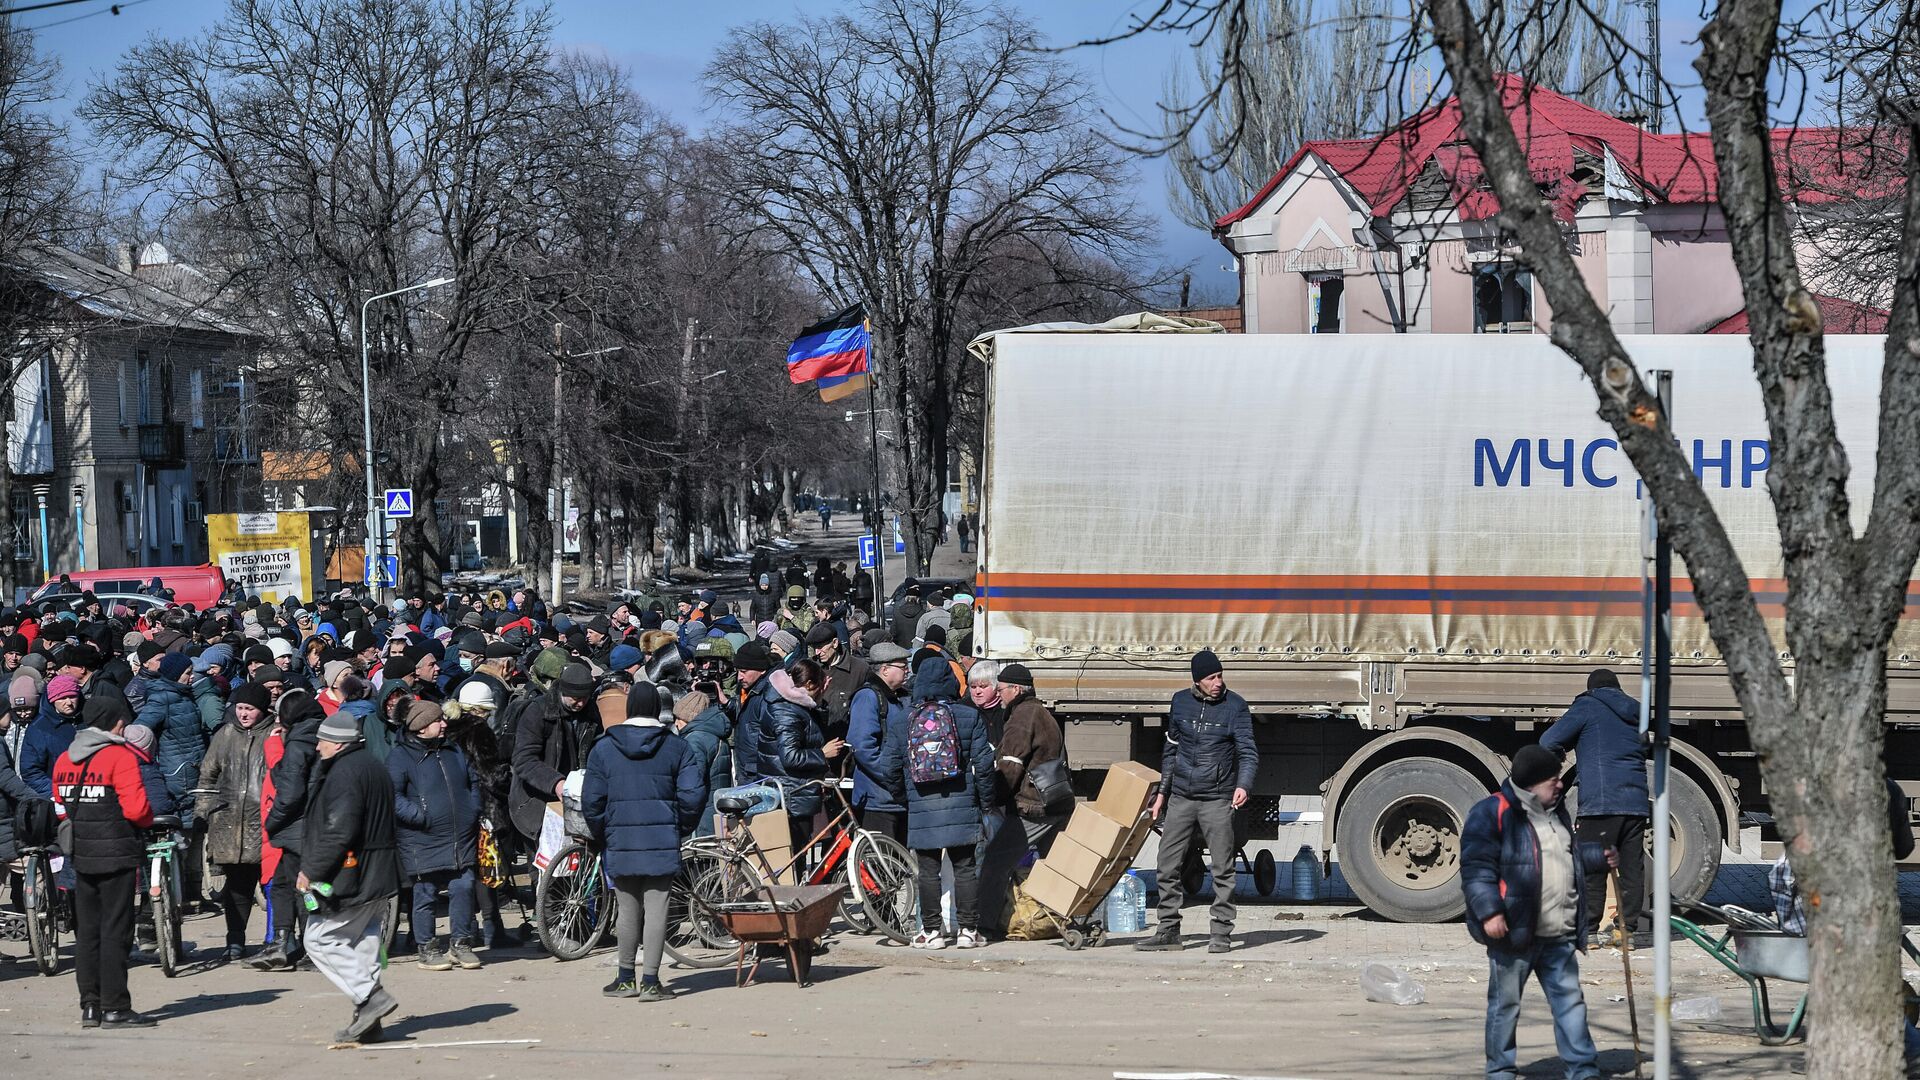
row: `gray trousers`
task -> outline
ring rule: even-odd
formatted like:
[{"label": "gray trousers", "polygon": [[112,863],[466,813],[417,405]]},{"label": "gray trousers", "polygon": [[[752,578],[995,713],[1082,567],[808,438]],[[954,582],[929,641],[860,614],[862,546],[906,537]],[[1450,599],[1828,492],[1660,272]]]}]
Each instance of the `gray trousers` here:
[{"label": "gray trousers", "polygon": [[1009,810],[1003,814],[995,832],[982,844],[979,875],[979,906],[981,929],[1004,934],[1011,914],[1012,872],[1029,849],[1034,849],[1044,858],[1055,837],[1065,826],[1068,816],[1064,814],[1035,821],[1022,817],[1017,811]]},{"label": "gray trousers", "polygon": [[617,906],[615,927],[620,968],[633,969],[637,953],[643,953],[644,962],[639,974],[657,979],[663,956],[667,929],[667,913],[671,876],[621,876],[614,879]]},{"label": "gray trousers", "polygon": [[[366,1002],[377,987],[384,960],[382,922],[388,902],[382,899],[337,911],[310,913],[307,919],[304,940],[308,955],[318,970],[358,1006]],[[287,902],[299,903],[298,897],[288,897]]]},{"label": "gray trousers", "polygon": [[1210,912],[1210,933],[1217,938],[1231,935],[1236,912],[1232,899],[1235,884],[1237,844],[1234,823],[1234,810],[1229,800],[1198,800],[1170,795],[1163,810],[1162,833],[1158,849],[1157,883],[1159,891],[1158,926],[1179,929],[1186,893],[1183,873],[1190,851],[1197,845],[1204,845],[1210,855],[1214,897]]}]

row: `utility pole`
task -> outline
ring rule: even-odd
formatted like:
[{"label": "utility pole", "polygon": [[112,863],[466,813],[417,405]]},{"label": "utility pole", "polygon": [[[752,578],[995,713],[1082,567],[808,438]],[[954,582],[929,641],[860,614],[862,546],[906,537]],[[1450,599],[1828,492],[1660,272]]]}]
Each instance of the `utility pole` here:
[{"label": "utility pole", "polygon": [[562,324],[556,320],[553,330],[554,373],[552,434],[552,544],[549,611],[557,615],[562,598],[562,559],[564,544],[565,489],[561,440],[562,432],[563,377]]},{"label": "utility pole", "polygon": [[1661,67],[1661,45],[1659,0],[1642,0],[1648,37],[1646,54],[1642,74],[1642,92],[1649,111],[1648,130],[1657,134],[1663,130],[1663,91],[1660,71]]},{"label": "utility pole", "polygon": [[685,535],[687,556],[686,566],[697,568],[698,558],[693,512],[696,495],[692,471],[692,457],[701,433],[690,430],[693,356],[698,320],[690,317],[686,324],[676,398],[677,422],[684,434],[681,443],[683,461],[679,471],[681,489],[675,512],[677,531]]}]

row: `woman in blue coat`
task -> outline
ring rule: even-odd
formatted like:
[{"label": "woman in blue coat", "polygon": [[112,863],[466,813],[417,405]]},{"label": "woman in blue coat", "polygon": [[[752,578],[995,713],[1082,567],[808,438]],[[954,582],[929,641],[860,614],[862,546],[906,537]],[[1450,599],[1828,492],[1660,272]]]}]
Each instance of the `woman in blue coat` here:
[{"label": "woman in blue coat", "polygon": [[[650,683],[640,682],[628,692],[625,721],[608,729],[588,753],[581,796],[583,813],[595,841],[602,847],[605,868],[613,878],[616,896],[616,932],[619,954],[617,977],[603,989],[604,996],[659,1001],[673,996],[658,978],[666,936],[668,893],[673,878],[681,868],[680,845],[696,826],[707,803],[703,765],[684,739],[673,738],[661,718],[659,691]],[[636,984],[635,960],[643,945],[643,964]]]},{"label": "woman in blue coat", "polygon": [[[481,800],[479,776],[467,757],[446,735],[447,723],[440,704],[421,698],[403,703],[404,731],[385,760],[395,794],[396,837],[403,869],[413,883],[411,931],[423,970],[476,969],[483,965],[471,946],[475,936],[474,885]],[[435,906],[439,890],[448,890],[450,943],[445,950],[438,945]]]},{"label": "woman in blue coat", "polygon": [[[884,788],[904,792],[907,811],[907,845],[917,853],[922,932],[911,943],[915,949],[941,949],[946,943],[941,906],[941,862],[943,854],[953,867],[958,948],[973,948],[985,943],[978,932],[978,880],[975,862],[976,846],[983,834],[984,809],[991,804],[994,783],[993,750],[978,711],[960,699],[959,686],[948,663],[939,656],[923,658],[915,672],[907,722],[890,728],[877,773]],[[951,716],[957,748],[957,775],[925,783],[912,780],[908,739],[919,736],[925,715],[922,705],[939,705]]]}]

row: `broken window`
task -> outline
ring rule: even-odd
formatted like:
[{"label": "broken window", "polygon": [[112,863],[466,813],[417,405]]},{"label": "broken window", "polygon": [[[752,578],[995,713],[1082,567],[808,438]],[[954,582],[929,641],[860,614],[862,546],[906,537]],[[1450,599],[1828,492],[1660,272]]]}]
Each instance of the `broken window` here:
[{"label": "broken window", "polygon": [[1314,333],[1343,333],[1343,307],[1344,279],[1339,274],[1309,278],[1308,283],[1309,305],[1309,332]]},{"label": "broken window", "polygon": [[1512,263],[1496,262],[1477,265],[1473,270],[1474,333],[1533,333],[1531,310],[1532,281],[1530,272]]}]

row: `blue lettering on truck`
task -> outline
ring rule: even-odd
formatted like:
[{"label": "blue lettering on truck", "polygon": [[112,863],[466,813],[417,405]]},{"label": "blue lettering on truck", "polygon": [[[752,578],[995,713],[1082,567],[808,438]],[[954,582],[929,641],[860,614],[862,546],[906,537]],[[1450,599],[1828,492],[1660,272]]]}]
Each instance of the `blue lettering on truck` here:
[{"label": "blue lettering on truck", "polygon": [[[1631,470],[1617,441],[1609,437],[1582,442],[1574,439],[1521,438],[1502,444],[1491,438],[1476,438],[1473,445],[1474,487],[1532,487],[1537,462],[1542,483],[1571,488],[1580,485],[1603,490],[1618,485],[1621,472]],[[1736,444],[1733,439],[1705,440],[1691,440],[1690,459],[1693,470],[1704,486],[1732,487],[1737,479],[1740,488],[1751,489],[1769,468],[1771,456],[1768,439],[1745,439]]]}]

